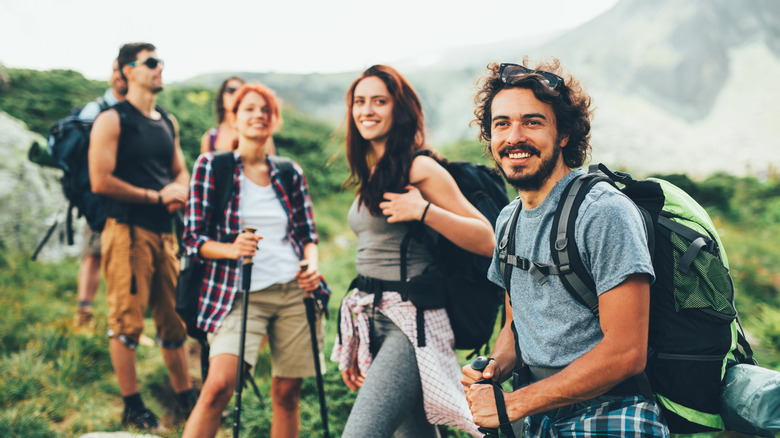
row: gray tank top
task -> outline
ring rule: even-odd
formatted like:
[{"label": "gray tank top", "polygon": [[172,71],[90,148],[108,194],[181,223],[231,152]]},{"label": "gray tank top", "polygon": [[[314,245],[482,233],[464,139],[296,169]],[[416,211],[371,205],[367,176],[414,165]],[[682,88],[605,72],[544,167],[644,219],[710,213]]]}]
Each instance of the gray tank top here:
[{"label": "gray tank top", "polygon": [[[348,213],[348,223],[351,228],[358,238],[358,244],[356,262],[357,273],[361,275],[388,281],[400,281],[400,248],[402,240],[408,229],[404,223],[388,223],[385,216],[373,216],[365,205],[359,205],[357,196]],[[412,239],[407,256],[407,272],[410,277],[417,276],[428,266],[433,262],[432,256],[423,244]]]}]

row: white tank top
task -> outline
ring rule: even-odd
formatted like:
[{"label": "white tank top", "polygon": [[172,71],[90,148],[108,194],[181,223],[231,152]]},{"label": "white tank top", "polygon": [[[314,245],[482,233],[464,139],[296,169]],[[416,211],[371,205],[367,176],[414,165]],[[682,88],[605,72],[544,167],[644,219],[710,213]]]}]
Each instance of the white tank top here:
[{"label": "white tank top", "polygon": [[263,237],[259,243],[257,252],[253,259],[253,265],[250,291],[256,291],[277,283],[282,284],[291,281],[294,277],[298,269],[298,258],[288,237],[288,218],[271,185],[265,186],[258,185],[242,175],[241,195],[242,214],[244,226],[257,226],[257,234]]}]

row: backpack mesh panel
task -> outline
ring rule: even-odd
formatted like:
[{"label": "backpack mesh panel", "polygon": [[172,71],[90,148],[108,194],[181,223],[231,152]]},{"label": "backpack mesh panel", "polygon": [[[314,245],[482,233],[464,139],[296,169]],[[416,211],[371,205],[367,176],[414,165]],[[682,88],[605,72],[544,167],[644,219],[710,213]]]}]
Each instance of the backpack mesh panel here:
[{"label": "backpack mesh panel", "polygon": [[710,309],[727,316],[735,316],[735,311],[731,303],[733,292],[733,287],[727,270],[719,258],[704,250],[699,251],[689,271],[685,274],[677,268],[680,260],[688,248],[690,242],[673,232],[670,235],[673,248],[675,267],[674,271],[675,297],[675,307],[678,312],[683,309]]}]

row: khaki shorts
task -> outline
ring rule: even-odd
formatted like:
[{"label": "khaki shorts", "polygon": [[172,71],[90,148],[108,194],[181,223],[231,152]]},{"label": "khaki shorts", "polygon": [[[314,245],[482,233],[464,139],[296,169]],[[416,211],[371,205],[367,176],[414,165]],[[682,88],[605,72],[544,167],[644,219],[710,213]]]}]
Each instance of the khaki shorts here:
[{"label": "khaki shorts", "polygon": [[178,274],[178,266],[173,233],[156,233],[137,226],[131,227],[109,218],[101,235],[102,255],[101,262],[106,283],[107,301],[109,309],[108,323],[109,327],[109,337],[119,336],[121,342],[133,349],[144,329],[144,317],[148,306],[156,325],[158,342],[165,348],[178,348],[186,339],[186,327],[175,310],[175,284]]},{"label": "khaki shorts", "polygon": [[[303,302],[304,292],[297,285],[297,279],[287,284],[276,284],[262,290],[250,292],[244,359],[254,368],[262,341],[267,333],[271,355],[271,371],[273,377],[298,378],[316,376],[313,356],[310,331]],[[234,299],[233,307],[215,334],[209,334],[210,358],[223,354],[239,355],[243,292],[238,292]],[[324,338],[324,320],[318,311],[316,326],[321,368],[324,374],[323,342]]]},{"label": "khaki shorts", "polygon": [[82,259],[88,256],[92,256],[101,257],[101,233],[93,230],[85,223],[83,231],[82,249],[80,255]]}]

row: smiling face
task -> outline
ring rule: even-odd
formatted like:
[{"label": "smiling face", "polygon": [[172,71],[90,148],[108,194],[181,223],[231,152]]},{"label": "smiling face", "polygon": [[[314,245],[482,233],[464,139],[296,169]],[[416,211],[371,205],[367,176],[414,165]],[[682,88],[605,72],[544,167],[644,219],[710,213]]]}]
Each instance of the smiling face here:
[{"label": "smiling face", "polygon": [[263,142],[271,135],[271,116],[269,107],[265,99],[258,92],[250,91],[241,99],[235,115],[236,116],[235,125],[240,137],[256,141]]},{"label": "smiling face", "polygon": [[567,136],[559,139],[555,116],[551,106],[537,99],[531,90],[520,88],[509,88],[501,91],[496,94],[491,105],[491,153],[508,182],[520,191],[538,191],[550,180],[550,176],[557,172],[564,174],[568,171],[561,156],[561,149],[568,141]]},{"label": "smiling face", "polygon": [[394,105],[393,100],[384,82],[376,76],[370,76],[361,80],[355,88],[352,101],[352,117],[357,128],[362,137],[374,145],[385,145],[393,124],[393,111]]}]

